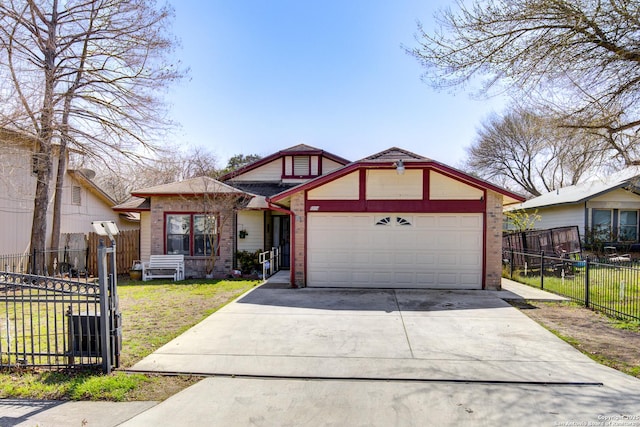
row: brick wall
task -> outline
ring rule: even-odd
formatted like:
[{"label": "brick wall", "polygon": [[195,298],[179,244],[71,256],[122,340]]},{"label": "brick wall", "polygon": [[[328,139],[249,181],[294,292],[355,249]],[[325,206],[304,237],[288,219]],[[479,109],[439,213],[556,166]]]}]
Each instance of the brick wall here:
[{"label": "brick wall", "polygon": [[[165,247],[164,224],[164,212],[178,213],[182,212],[189,213],[212,212],[219,212],[221,219],[220,250],[215,262],[214,275],[218,277],[223,277],[230,273],[233,265],[233,239],[235,235],[234,226],[234,212],[228,209],[223,210],[213,202],[206,203],[200,198],[176,197],[151,197],[151,205],[150,226],[151,254],[164,254]],[[205,276],[209,257],[197,257],[185,256],[185,277],[201,278]]]},{"label": "brick wall", "polygon": [[486,211],[486,263],[485,288],[489,290],[501,290],[502,261],[502,233],[503,211],[502,206],[503,200],[503,196],[493,191],[487,190]]},{"label": "brick wall", "polygon": [[305,267],[305,250],[306,246],[305,235],[306,224],[305,209],[305,199],[304,192],[300,192],[293,195],[291,199],[291,206],[290,210],[295,213],[295,221],[294,225],[295,229],[295,245],[294,254],[295,260],[294,264],[295,270],[294,275],[295,286],[302,287],[306,286]]}]

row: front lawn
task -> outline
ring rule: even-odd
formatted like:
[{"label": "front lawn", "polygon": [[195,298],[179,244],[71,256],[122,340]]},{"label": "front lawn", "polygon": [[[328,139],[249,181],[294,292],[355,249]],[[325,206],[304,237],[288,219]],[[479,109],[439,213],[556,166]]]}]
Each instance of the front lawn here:
[{"label": "front lawn", "polygon": [[[179,282],[157,280],[152,282],[120,281],[118,290],[123,321],[123,348],[121,354],[121,368],[129,367],[248,290],[258,285],[260,281],[232,280],[187,280]],[[0,373],[0,398],[21,398],[75,400],[162,400],[198,380],[197,378],[167,377],[125,373],[118,370],[110,375],[84,371],[77,372],[25,370]]]},{"label": "front lawn", "polygon": [[[625,266],[597,264],[589,267],[588,282],[588,292],[589,307],[594,308],[614,317],[640,320],[640,269]],[[545,290],[568,297],[584,304],[586,300],[586,289],[587,275],[585,266],[580,268],[568,266],[563,274],[561,268],[554,271],[545,270],[543,281]],[[540,270],[526,270],[518,269],[513,272],[513,280],[538,288],[541,284]],[[504,270],[504,277],[510,277],[509,271]]]}]

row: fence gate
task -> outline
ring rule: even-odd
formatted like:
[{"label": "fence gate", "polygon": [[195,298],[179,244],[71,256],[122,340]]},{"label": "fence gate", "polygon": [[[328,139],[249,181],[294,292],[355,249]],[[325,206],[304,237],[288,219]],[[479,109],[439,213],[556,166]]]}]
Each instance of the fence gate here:
[{"label": "fence gate", "polygon": [[103,259],[98,280],[92,277],[57,274],[49,276],[11,271],[8,262],[0,267],[0,367],[42,367],[101,366],[106,374],[119,365],[119,357],[121,345],[121,318],[118,306],[117,287],[114,259],[107,267],[107,255],[116,249],[103,247],[98,248],[99,257]]}]

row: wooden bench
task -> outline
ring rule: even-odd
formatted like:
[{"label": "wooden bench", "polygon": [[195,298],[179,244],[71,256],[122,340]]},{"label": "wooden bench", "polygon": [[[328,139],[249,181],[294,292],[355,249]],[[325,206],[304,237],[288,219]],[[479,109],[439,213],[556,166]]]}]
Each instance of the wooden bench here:
[{"label": "wooden bench", "polygon": [[173,278],[174,281],[184,280],[184,255],[151,255],[149,262],[143,262],[142,280],[146,281],[157,278]]}]

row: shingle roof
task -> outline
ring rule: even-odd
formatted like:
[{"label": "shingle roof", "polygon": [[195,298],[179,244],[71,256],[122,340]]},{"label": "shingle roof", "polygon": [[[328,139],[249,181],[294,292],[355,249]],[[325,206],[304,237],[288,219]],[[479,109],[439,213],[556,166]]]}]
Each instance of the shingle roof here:
[{"label": "shingle roof", "polygon": [[296,184],[275,183],[271,182],[251,182],[240,181],[236,182],[233,182],[233,186],[245,192],[265,196],[271,196],[279,193],[295,186]]},{"label": "shingle roof", "polygon": [[561,188],[541,195],[528,200],[521,204],[512,206],[512,209],[530,209],[558,205],[580,203],[612,190],[619,188],[628,188],[635,192],[640,192],[640,186],[638,182],[640,178],[640,166],[630,166],[617,173],[611,175],[604,178],[600,178]]},{"label": "shingle roof", "polygon": [[132,191],[132,195],[138,197],[144,197],[154,195],[194,195],[220,193],[236,193],[240,194],[245,192],[209,177],[198,177],[182,181],[150,187]]},{"label": "shingle roof", "polygon": [[375,154],[368,156],[360,161],[396,161],[402,159],[403,161],[410,160],[429,161],[430,159],[407,150],[396,147],[392,147],[390,148]]},{"label": "shingle roof", "polygon": [[137,211],[150,210],[151,205],[150,204],[150,200],[147,198],[134,197],[130,197],[130,198],[123,202],[113,207],[114,210],[121,211]]}]

